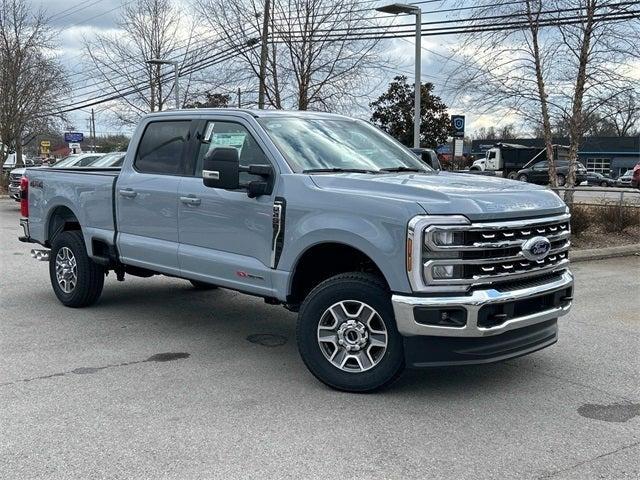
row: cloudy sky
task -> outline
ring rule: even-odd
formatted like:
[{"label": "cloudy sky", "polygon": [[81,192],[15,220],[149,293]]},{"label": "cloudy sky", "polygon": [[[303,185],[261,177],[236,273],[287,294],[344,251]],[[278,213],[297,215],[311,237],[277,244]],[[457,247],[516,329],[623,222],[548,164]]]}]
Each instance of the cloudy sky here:
[{"label": "cloudy sky", "polygon": [[[71,83],[76,89],[74,96],[67,103],[87,98],[83,94],[82,86],[91,81],[86,79],[86,66],[83,62],[86,56],[83,52],[83,38],[91,39],[98,33],[116,29],[122,5],[129,3],[133,0],[31,0],[33,7],[43,7],[51,18],[51,22],[60,32],[58,38],[60,62],[68,69]],[[455,98],[448,94],[445,88],[447,73],[451,64],[444,61],[459,40],[454,36],[440,36],[436,37],[423,37],[423,64],[422,69],[423,81],[429,81],[435,84],[437,94],[441,95],[450,108],[451,114],[467,114],[469,132],[481,126],[509,123],[513,119],[504,115],[494,115],[490,112],[473,112],[463,106],[461,98]],[[383,55],[387,55],[396,62],[394,67],[380,72],[382,80],[390,80],[395,74],[404,74],[411,78],[414,66],[413,39],[384,40],[380,46]],[[120,127],[107,112],[100,112],[97,117],[97,134],[117,133],[123,131],[128,133],[128,129]],[[423,2],[424,21],[428,19],[442,19],[445,15],[432,13],[436,10],[458,5],[457,0]],[[71,123],[80,131],[88,129],[87,123],[88,111],[78,111],[70,114]],[[188,0],[174,0],[183,7],[183,13],[188,14],[193,10]],[[381,81],[381,89],[374,97],[382,93],[385,84]],[[409,21],[407,16],[398,20],[403,23]],[[381,5],[390,2],[380,1],[375,3]]]}]

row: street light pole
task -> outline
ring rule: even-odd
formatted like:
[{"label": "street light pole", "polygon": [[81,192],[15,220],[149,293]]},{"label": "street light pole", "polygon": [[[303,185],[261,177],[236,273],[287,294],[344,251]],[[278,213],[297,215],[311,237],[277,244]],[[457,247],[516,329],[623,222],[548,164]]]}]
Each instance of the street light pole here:
[{"label": "street light pole", "polygon": [[179,81],[179,69],[177,61],[158,59],[154,58],[146,61],[147,64],[152,65],[173,65],[174,69],[174,86],[175,108],[180,110],[180,104]]},{"label": "street light pole", "polygon": [[415,96],[414,119],[414,148],[420,148],[421,111],[421,9],[418,8],[415,13],[416,17],[416,27],[415,50]]},{"label": "street light pole", "polygon": [[413,5],[397,3],[375,8],[381,12],[395,15],[406,14],[415,15],[416,19],[415,57],[414,114],[414,139],[413,137],[414,148],[420,148],[421,107],[421,16],[422,12],[420,7]]}]

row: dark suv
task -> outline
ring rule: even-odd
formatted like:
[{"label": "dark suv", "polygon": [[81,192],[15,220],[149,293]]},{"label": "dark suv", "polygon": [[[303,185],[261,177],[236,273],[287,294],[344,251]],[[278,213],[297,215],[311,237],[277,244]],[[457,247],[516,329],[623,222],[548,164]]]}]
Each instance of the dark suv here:
[{"label": "dark suv", "polygon": [[[548,161],[541,161],[536,163],[518,171],[517,175],[517,179],[521,181],[532,183],[545,185],[549,184],[549,166]],[[569,166],[567,160],[559,160],[556,165],[557,183],[560,186],[565,186],[568,174]],[[578,161],[577,165],[575,185],[579,185],[587,179],[587,169]]]}]

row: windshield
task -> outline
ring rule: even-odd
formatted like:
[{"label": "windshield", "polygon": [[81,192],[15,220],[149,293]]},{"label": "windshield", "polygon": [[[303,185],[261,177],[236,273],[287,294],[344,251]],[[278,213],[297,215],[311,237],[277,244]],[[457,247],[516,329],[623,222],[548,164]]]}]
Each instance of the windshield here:
[{"label": "windshield", "polygon": [[333,119],[287,117],[283,118],[263,118],[259,120],[292,169],[297,173],[316,170],[352,170],[371,172],[392,169],[416,171],[430,171],[431,169],[423,164],[419,158],[393,139],[366,122],[347,119]]},{"label": "windshield", "polygon": [[97,160],[91,164],[91,167],[98,168],[103,167],[107,167],[118,166],[119,160],[126,154],[123,152],[114,152],[105,155]]}]

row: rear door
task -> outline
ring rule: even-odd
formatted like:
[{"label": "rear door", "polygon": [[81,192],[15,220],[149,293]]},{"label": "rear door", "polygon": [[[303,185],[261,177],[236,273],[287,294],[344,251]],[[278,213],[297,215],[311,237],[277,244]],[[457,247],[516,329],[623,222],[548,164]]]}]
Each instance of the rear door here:
[{"label": "rear door", "polygon": [[[271,272],[273,229],[273,214],[275,194],[249,198],[245,189],[229,190],[205,187],[202,178],[202,162],[206,153],[217,146],[234,147],[239,150],[241,165],[260,164],[271,164],[277,173],[277,167],[265,153],[267,149],[249,123],[237,117],[221,116],[204,120],[199,124],[197,137],[205,142],[194,142],[191,168],[188,175],[183,178],[179,193],[179,259],[182,276],[250,292],[271,295]],[[242,172],[240,178],[241,184],[261,178]]]},{"label": "rear door", "polygon": [[179,119],[173,120],[152,120],[144,128],[132,162],[126,162],[118,179],[115,193],[118,230],[118,246],[121,259],[125,263],[166,273],[179,274],[178,256],[178,188],[185,168],[184,159],[190,137],[191,121]]}]

